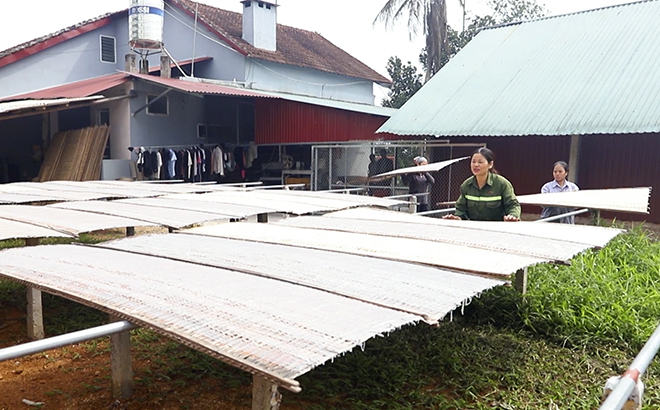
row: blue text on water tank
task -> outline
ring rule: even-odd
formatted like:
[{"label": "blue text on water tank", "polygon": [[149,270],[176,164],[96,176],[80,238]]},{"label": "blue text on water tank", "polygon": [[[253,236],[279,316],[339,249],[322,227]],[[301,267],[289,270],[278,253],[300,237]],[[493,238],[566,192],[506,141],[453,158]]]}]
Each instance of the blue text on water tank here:
[{"label": "blue text on water tank", "polygon": [[136,6],[134,7],[130,7],[129,10],[129,15],[142,14],[155,14],[160,16],[164,16],[164,10],[156,7],[144,6]]}]

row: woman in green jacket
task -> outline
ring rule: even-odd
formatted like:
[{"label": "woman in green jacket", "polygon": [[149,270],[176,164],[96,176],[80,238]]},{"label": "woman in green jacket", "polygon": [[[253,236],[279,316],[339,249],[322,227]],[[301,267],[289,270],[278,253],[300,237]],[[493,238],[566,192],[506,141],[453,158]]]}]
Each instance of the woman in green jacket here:
[{"label": "woman in green jacket", "polygon": [[489,148],[481,147],[471,155],[471,169],[473,176],[464,181],[460,188],[460,196],[456,203],[456,211],[454,215],[448,215],[443,218],[447,219],[477,220],[484,221],[516,221],[520,219],[521,209],[512,185],[507,179],[498,174],[494,167],[494,154]]}]

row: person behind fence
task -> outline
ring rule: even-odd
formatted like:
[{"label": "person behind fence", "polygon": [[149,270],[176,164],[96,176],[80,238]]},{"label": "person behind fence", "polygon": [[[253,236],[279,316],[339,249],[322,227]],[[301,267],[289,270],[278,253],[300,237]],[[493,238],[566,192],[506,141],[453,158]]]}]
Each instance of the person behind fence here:
[{"label": "person behind fence", "polygon": [[[372,153],[369,156],[369,160],[367,177],[370,178],[375,175],[377,174],[377,166],[376,155]],[[372,196],[375,194],[373,194],[373,190],[374,189],[370,188],[368,190],[368,194]],[[373,183],[369,181],[368,180],[367,184],[372,187]]]},{"label": "person behind fence", "polygon": [[376,169],[378,174],[389,172],[394,170],[394,164],[392,159],[387,156],[387,150],[382,147],[379,151],[380,158],[377,161]]},{"label": "person behind fence", "polygon": [[[418,172],[416,173],[404,174],[402,177],[402,182],[409,186],[409,194],[416,195],[417,208],[417,212],[424,212],[429,210],[429,195],[427,194],[429,186],[435,183],[435,179],[427,172]],[[418,156],[413,159],[416,166],[428,165],[428,160],[424,157]]]},{"label": "person behind fence", "polygon": [[[571,182],[566,179],[569,172],[569,168],[567,163],[563,161],[557,161],[553,167],[553,174],[554,180],[543,185],[541,189],[541,193],[571,192],[578,191],[579,187],[575,183]],[[575,208],[563,207],[544,207],[541,213],[541,219],[572,212]],[[575,224],[575,217],[571,215],[552,221],[567,224]]]},{"label": "person behind fence", "polygon": [[521,208],[511,183],[494,169],[494,154],[489,148],[481,147],[472,153],[470,166],[473,176],[464,181],[460,188],[460,195],[456,203],[456,210],[454,215],[447,215],[442,218],[446,219],[476,220],[483,221],[520,221]]},{"label": "person behind fence", "polygon": [[[382,147],[379,151],[380,158],[376,162],[375,168],[376,170],[376,175],[388,172],[394,170],[394,164],[392,159],[387,156],[387,150]],[[389,179],[383,179],[385,180],[376,181],[371,184],[375,186],[385,187],[389,188],[385,188],[373,189],[373,195],[379,197],[384,197],[392,194],[389,187],[391,183]]]}]

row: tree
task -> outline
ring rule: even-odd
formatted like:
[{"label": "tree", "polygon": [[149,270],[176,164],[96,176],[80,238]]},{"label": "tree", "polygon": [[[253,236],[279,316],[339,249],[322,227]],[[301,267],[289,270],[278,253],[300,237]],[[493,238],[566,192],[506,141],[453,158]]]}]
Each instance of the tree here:
[{"label": "tree", "polygon": [[387,68],[388,73],[392,79],[392,84],[387,98],[383,99],[381,103],[383,107],[399,108],[419,90],[422,86],[421,78],[422,74],[417,73],[417,67],[413,66],[409,61],[407,65],[403,65],[399,57],[390,57],[388,61]]},{"label": "tree", "polygon": [[[440,68],[446,64],[452,58],[475,36],[484,28],[487,27],[519,21],[528,20],[545,16],[548,12],[544,5],[540,5],[534,0],[490,0],[488,3],[492,10],[492,14],[483,16],[475,16],[469,17],[470,24],[460,33],[448,26],[447,31],[448,46],[445,52],[441,55]],[[426,62],[428,59],[426,52],[426,47],[420,53],[420,62],[426,71]]]},{"label": "tree", "polygon": [[416,36],[421,25],[426,39],[426,60],[424,64],[426,72],[425,80],[427,80],[440,69],[443,52],[447,53],[448,48],[447,31],[446,0],[387,0],[384,6],[378,14],[374,22],[383,21],[386,27],[392,25],[407,13],[409,33],[410,37]]},{"label": "tree", "polygon": [[490,0],[489,5],[493,11],[492,18],[499,24],[504,24],[517,21],[529,20],[545,16],[548,12],[544,5],[540,5],[534,0]]},{"label": "tree", "polygon": [[[427,46],[422,49],[419,58],[423,68],[426,73],[425,82],[452,58],[480,31],[485,27],[542,17],[547,14],[547,10],[535,0],[490,0],[489,5],[492,10],[492,14],[483,16],[474,16],[469,18],[470,24],[461,33],[446,25],[445,39],[447,43],[439,56],[439,61],[434,61],[438,56],[431,56],[426,52],[429,48],[428,35],[427,36]],[[387,98],[382,100],[382,106],[400,108],[422,85],[421,78],[423,74],[417,74],[416,68],[409,61],[407,65],[403,65],[398,57],[392,57],[388,60],[387,69],[389,74],[393,81],[392,86]],[[409,28],[412,36],[419,27],[412,24],[416,21],[414,17],[427,10],[420,5],[425,1],[419,0],[389,0],[386,5],[381,11],[378,18],[382,18],[388,24],[400,17],[405,11],[409,10]],[[459,0],[462,7],[465,7],[465,0]],[[429,68],[429,60],[433,62]],[[433,0],[427,0],[429,4]]]}]

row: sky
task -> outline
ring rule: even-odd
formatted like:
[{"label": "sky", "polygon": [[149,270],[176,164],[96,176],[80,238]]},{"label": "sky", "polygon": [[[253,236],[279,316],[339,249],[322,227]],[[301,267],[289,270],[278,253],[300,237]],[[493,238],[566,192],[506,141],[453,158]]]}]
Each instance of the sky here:
[{"label": "sky", "polygon": [[[411,40],[407,28],[407,21],[400,21],[390,28],[385,28],[381,22],[374,24],[374,20],[385,0],[278,0],[278,23],[317,32],[333,43],[381,74],[387,76],[386,65],[389,57],[398,56],[404,63],[410,62],[419,67],[418,56],[425,42],[421,33]],[[3,9],[0,15],[0,51],[106,13],[125,9],[130,5],[130,0],[59,0],[55,1],[33,0],[3,2]],[[551,16],[630,2],[626,0],[536,0],[540,4],[544,4]],[[458,0],[447,0],[449,24],[456,29],[462,28],[462,13]],[[227,10],[241,12],[242,6],[239,0],[199,0],[203,3]],[[466,0],[468,14],[489,14],[488,0]]]}]

